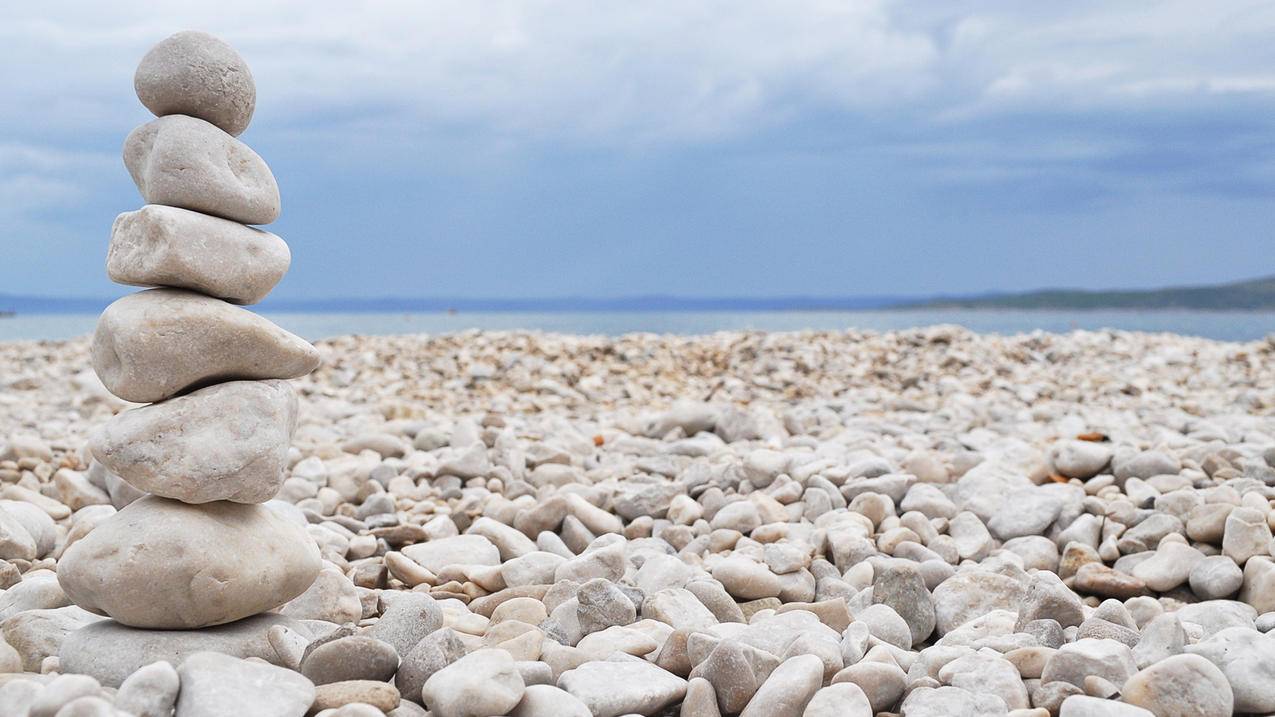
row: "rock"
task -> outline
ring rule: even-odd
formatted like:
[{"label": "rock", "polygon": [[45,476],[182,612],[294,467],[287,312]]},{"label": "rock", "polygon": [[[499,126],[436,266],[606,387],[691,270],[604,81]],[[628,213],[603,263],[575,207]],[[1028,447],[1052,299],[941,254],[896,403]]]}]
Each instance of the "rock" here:
[{"label": "rock", "polygon": [[1010,494],[1004,504],[987,523],[988,530],[999,539],[1004,540],[1026,536],[1043,534],[1046,530],[1058,517],[1063,508],[1063,499],[1059,496],[1046,493],[1039,488],[1028,488]]},{"label": "rock", "polygon": [[117,687],[128,677],[146,665],[159,661],[180,665],[186,657],[197,652],[211,651],[244,658],[254,657],[277,664],[279,658],[268,640],[267,633],[273,625],[283,625],[308,635],[308,631],[292,620],[275,614],[265,613],[233,623],[197,630],[150,630],[131,628],[110,620],[101,620],[73,632],[66,637],[59,652],[61,668],[68,673],[88,674],[107,686]]},{"label": "rock", "polygon": [[[1242,588],[1238,597],[1240,601],[1252,606],[1259,613],[1270,612],[1275,609],[1275,562],[1264,556],[1254,556],[1248,560],[1242,573]],[[1230,587],[1228,583],[1219,587]]]},{"label": "rock", "polygon": [[[34,540],[36,557],[44,557],[53,552],[60,538],[58,529],[51,514],[35,504],[18,500],[0,500],[0,509],[7,513],[19,523]],[[82,511],[74,517],[72,523],[77,524],[86,512],[100,512],[103,508],[96,508],[92,511]],[[65,472],[60,470],[54,477]]]},{"label": "rock", "polygon": [[203,384],[239,379],[286,379],[305,375],[320,365],[317,350],[307,342],[251,312],[196,293],[175,289],[151,289],[121,298],[109,306],[99,319],[92,343],[93,368],[110,392],[126,400],[144,403],[160,401]]},{"label": "rock", "polygon": [[862,660],[855,664],[849,665],[837,673],[832,680],[833,684],[851,683],[861,688],[871,704],[874,713],[887,711],[895,705],[902,696],[906,687],[906,674],[895,663],[871,662]]},{"label": "rock", "polygon": [[1090,441],[1068,440],[1055,443],[1050,456],[1055,471],[1066,477],[1087,480],[1101,472],[1111,460],[1113,452],[1107,444]]},{"label": "rock", "polygon": [[1234,698],[1227,677],[1211,662],[1197,655],[1184,654],[1169,657],[1150,666],[1133,675],[1122,687],[1122,698],[1125,702],[1145,708],[1159,717],[1229,717],[1232,713]]},{"label": "rock", "polygon": [[1231,511],[1225,521],[1225,529],[1222,545],[1223,554],[1242,567],[1251,556],[1269,554],[1269,546],[1272,539],[1272,532],[1264,513],[1255,509],[1241,507]]},{"label": "rock", "polygon": [[875,713],[865,693],[858,685],[848,682],[841,682],[818,690],[808,703],[801,717],[872,717]]},{"label": "rock", "polygon": [[488,538],[480,535],[458,535],[451,537],[437,539],[404,547],[401,552],[435,574],[450,566],[501,566],[499,550]]},{"label": "rock", "polygon": [[[1244,573],[1230,557],[1219,555],[1214,555],[1203,558],[1193,566],[1189,575],[1190,588],[1195,595],[1205,600],[1210,600],[1227,598],[1239,591],[1244,582]],[[1254,566],[1255,571],[1260,569],[1261,560],[1250,560],[1245,567]]]},{"label": "rock", "polygon": [[824,666],[822,661],[814,655],[802,655],[786,660],[770,673],[743,711],[740,717],[802,717],[807,705],[822,685]]},{"label": "rock", "polygon": [[1017,610],[1024,599],[1024,587],[1017,581],[1002,574],[973,571],[955,574],[934,589],[932,596],[936,618],[936,629],[942,636],[971,620],[994,610]]},{"label": "rock", "polygon": [[362,635],[352,635],[327,641],[307,650],[302,659],[300,672],[316,685],[355,680],[369,680],[383,682],[394,676],[399,664],[399,658],[393,647],[387,643]]},{"label": "rock", "polygon": [[37,558],[37,552],[35,540],[18,519],[0,505],[0,559],[7,560],[22,560],[31,561]]},{"label": "rock", "polygon": [[1204,554],[1192,547],[1179,542],[1168,542],[1163,544],[1153,553],[1152,557],[1141,562],[1130,571],[1133,576],[1143,581],[1147,588],[1160,592],[1166,592],[1186,583],[1194,566],[1205,558]]},{"label": "rock", "polygon": [[520,702],[510,713],[511,717],[591,717],[591,713],[586,705],[570,693],[551,685],[528,685]]},{"label": "rock", "polygon": [[169,662],[159,661],[147,665],[130,675],[120,686],[113,705],[118,709],[133,714],[137,717],[169,717],[175,705],[180,685],[180,679],[177,671]]},{"label": "rock", "polygon": [[0,620],[5,620],[27,610],[50,609],[67,606],[70,602],[57,580],[57,575],[44,570],[35,570],[27,573],[22,580],[0,594]]},{"label": "rock", "polygon": [[942,683],[967,690],[973,693],[988,693],[998,696],[1009,709],[1024,709],[1029,707],[1028,694],[1018,669],[1005,658],[984,653],[976,653],[954,659],[939,669],[938,678]]},{"label": "rock", "polygon": [[752,600],[780,595],[783,587],[778,577],[771,572],[765,564],[757,562],[746,557],[733,555],[719,560],[712,567],[711,574],[725,589],[733,597],[738,600]]},{"label": "rock", "polygon": [[1219,668],[1231,686],[1234,699],[1233,709],[1238,713],[1256,713],[1261,714],[1275,712],[1275,639],[1247,627],[1230,627],[1221,630],[1201,642],[1186,647],[1187,652],[1204,658]]},{"label": "rock", "polygon": [[1183,653],[1186,642],[1186,634],[1179,618],[1175,612],[1158,616],[1145,625],[1133,650],[1134,657],[1139,668],[1145,668],[1169,657]]},{"label": "rock", "polygon": [[245,503],[261,503],[273,497],[283,482],[292,436],[296,426],[297,400],[295,392],[285,380],[235,381],[219,384],[116,415],[92,438],[91,447],[95,459],[137,488],[160,496],[194,504],[223,500]]},{"label": "rock", "polygon": [[239,136],[248,126],[255,108],[255,84],[248,66],[235,50],[223,41],[204,32],[183,31],[169,37],[154,46],[143,58],[134,74],[134,88],[141,102],[158,117],[169,115],[189,115],[211,123],[232,136]]},{"label": "rock", "polygon": [[303,530],[264,506],[219,502],[196,506],[150,496],[132,503],[72,546],[60,560],[58,579],[67,595],[80,607],[109,616],[128,626],[155,628],[193,628],[231,622],[275,607],[303,592],[315,578],[321,563],[316,547]]},{"label": "rock", "polygon": [[1112,639],[1080,639],[1073,643],[1062,645],[1049,659],[1041,676],[1042,682],[1064,681],[1083,689],[1086,676],[1096,675],[1119,687],[1138,670],[1131,648]]},{"label": "rock", "polygon": [[1157,717],[1156,715],[1140,707],[1106,699],[1082,695],[1073,695],[1064,699],[1058,717]]},{"label": "rock", "polygon": [[215,652],[198,652],[186,657],[178,668],[181,685],[175,713],[183,717],[221,717],[225,715],[236,715],[240,717],[303,717],[315,699],[315,687],[308,679],[290,670]]},{"label": "rock", "polygon": [[384,682],[365,680],[351,680],[317,685],[315,700],[311,708],[312,712],[336,708],[355,703],[369,705],[383,712],[390,712],[400,705],[400,696],[398,691],[394,686]]},{"label": "rock", "polygon": [[936,617],[933,602],[917,566],[909,561],[894,560],[884,562],[878,566],[874,573],[872,592],[873,603],[887,605],[907,623],[912,638],[911,645],[919,644],[930,636],[936,626]]},{"label": "rock", "polygon": [[408,593],[394,600],[375,624],[364,633],[366,636],[380,640],[391,645],[400,656],[406,656],[426,636],[442,627],[444,623],[443,614],[436,601],[427,595],[419,593]]},{"label": "rock", "polygon": [[1004,717],[1008,711],[1000,698],[990,694],[972,693],[959,688],[948,686],[935,688],[922,686],[913,689],[903,701],[900,712],[905,717]]},{"label": "rock", "polygon": [[557,682],[559,688],[571,694],[584,703],[594,717],[617,717],[630,714],[654,715],[683,698],[686,692],[687,681],[642,660],[627,659],[614,661],[591,661],[562,673]]},{"label": "rock", "polygon": [[480,649],[465,656],[436,672],[427,679],[422,689],[422,698],[425,705],[435,717],[488,717],[507,714],[520,702],[525,691],[525,684],[508,652],[498,649]]},{"label": "rock", "polygon": [[642,605],[642,617],[651,618],[670,625],[675,629],[694,631],[709,631],[718,624],[718,619],[708,607],[690,590],[683,588],[668,588],[647,596]]},{"label": "rock", "polygon": [[361,619],[363,613],[358,590],[352,581],[338,570],[325,564],[302,593],[279,608],[280,613],[299,620],[319,620],[339,624],[354,623]]},{"label": "rock", "polygon": [[577,592],[577,618],[581,629],[587,634],[615,626],[629,625],[637,619],[637,610],[627,596],[611,582],[602,578],[596,578],[583,584]]},{"label": "rock", "polygon": [[1119,572],[1100,563],[1086,563],[1080,567],[1075,574],[1073,584],[1076,591],[1107,598],[1126,599],[1145,594],[1146,586],[1144,582],[1136,577]]},{"label": "rock", "polygon": [[81,697],[94,696],[100,691],[100,684],[93,678],[85,675],[65,674],[56,677],[47,683],[31,703],[29,710],[30,717],[53,717],[61,712],[62,708]]},{"label": "rock", "polygon": [[4,641],[16,651],[23,670],[34,672],[39,671],[44,660],[59,653],[68,636],[79,629],[102,619],[74,605],[50,609],[31,609],[20,612],[5,619],[2,625]]},{"label": "rock", "polygon": [[1138,453],[1126,460],[1114,462],[1115,476],[1118,481],[1124,481],[1131,477],[1145,480],[1158,475],[1177,474],[1181,468],[1180,462],[1176,459],[1159,450],[1149,450]]},{"label": "rock", "polygon": [[274,234],[225,219],[180,208],[154,204],[135,211],[120,214],[113,224],[107,258],[107,274],[116,283],[147,287],[169,287],[187,289],[238,304],[254,304],[264,299],[289,269],[291,257],[287,244]]},{"label": "rock", "polygon": [[466,649],[455,630],[445,627],[427,634],[411,651],[404,655],[394,678],[395,684],[399,691],[405,698],[420,701],[422,687],[429,678],[440,670],[458,660],[466,654]]},{"label": "rock", "polygon": [[152,121],[135,129],[126,139],[123,152],[124,162],[146,203],[182,208],[246,224],[269,224],[278,218],[280,211],[279,189],[268,166],[251,148],[206,121],[183,115],[169,115]]}]

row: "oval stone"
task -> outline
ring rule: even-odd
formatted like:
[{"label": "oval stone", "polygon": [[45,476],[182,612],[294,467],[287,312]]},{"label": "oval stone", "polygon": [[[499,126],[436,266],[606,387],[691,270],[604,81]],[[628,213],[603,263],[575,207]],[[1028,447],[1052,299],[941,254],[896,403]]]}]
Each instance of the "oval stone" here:
[{"label": "oval stone", "polygon": [[134,77],[135,91],[144,106],[159,117],[176,114],[189,115],[210,122],[232,136],[240,135],[248,126],[255,108],[256,93],[254,80],[247,64],[231,46],[218,38],[203,32],[183,30],[158,43],[142,58]]},{"label": "oval stone", "polygon": [[133,486],[147,492],[188,503],[228,500],[243,503],[261,503],[275,496],[283,482],[291,438],[296,426],[297,398],[290,384],[280,380],[235,381],[207,387],[188,394],[116,414],[92,438],[89,445],[96,459]]},{"label": "oval stone", "polygon": [[136,128],[126,139],[123,151],[124,162],[146,202],[189,209],[247,224],[267,224],[277,219],[280,211],[280,197],[277,184],[268,166],[251,148],[204,120],[184,115],[168,115]]},{"label": "oval stone", "polygon": [[146,403],[160,401],[188,390],[223,381],[246,379],[293,378],[305,375],[319,365],[319,354],[311,344],[249,311],[196,293],[174,289],[152,289],[124,297],[111,304],[99,318],[91,348],[94,369],[108,390],[127,401]]},{"label": "oval stone", "polygon": [[224,624],[274,608],[306,591],[322,566],[318,548],[302,527],[278,515],[270,507],[226,502],[191,505],[151,495],[137,500],[101,524],[65,552],[58,565],[58,580],[68,597],[79,606],[132,627],[186,629]]},{"label": "oval stone", "polygon": [[138,210],[120,214],[114,222],[107,258],[107,271],[111,280],[121,284],[184,288],[240,304],[254,304],[264,298],[282,278],[289,268],[291,257],[287,244],[277,235],[224,219],[188,210],[160,205],[148,205]]}]

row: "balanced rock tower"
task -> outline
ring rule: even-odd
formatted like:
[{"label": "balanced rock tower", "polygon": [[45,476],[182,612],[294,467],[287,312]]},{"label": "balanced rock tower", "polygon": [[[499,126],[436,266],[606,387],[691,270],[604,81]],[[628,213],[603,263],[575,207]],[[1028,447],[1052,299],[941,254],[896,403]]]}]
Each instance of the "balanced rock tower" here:
[{"label": "balanced rock tower", "polygon": [[320,364],[316,348],[239,305],[260,302],[284,275],[291,261],[288,247],[277,235],[252,227],[273,222],[281,211],[278,187],[266,162],[236,137],[247,128],[255,107],[255,86],[249,69],[232,47],[205,33],[181,32],[161,42],[143,58],[134,78],[138,97],[158,118],[134,130],[124,143],[123,159],[147,205],[116,218],[106,261],[109,276],[116,282],[151,288],[115,301],[100,317],[92,343],[92,365],[108,390],[126,401],[151,404],[116,414],[89,442],[94,459],[144,494],[71,546],[58,563],[58,579],[67,596],[79,606],[130,628],[193,629],[231,623],[275,608],[306,591],[320,571],[320,553],[300,522],[266,504],[281,488],[296,420],[297,397],[286,379],[304,376]]}]

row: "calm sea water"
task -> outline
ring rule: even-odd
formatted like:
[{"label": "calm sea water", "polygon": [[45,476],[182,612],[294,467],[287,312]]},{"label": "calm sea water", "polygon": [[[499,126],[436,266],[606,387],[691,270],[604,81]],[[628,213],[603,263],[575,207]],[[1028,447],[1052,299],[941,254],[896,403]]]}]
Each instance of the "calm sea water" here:
[{"label": "calm sea water", "polygon": [[[1077,329],[1114,329],[1185,334],[1231,341],[1257,340],[1275,332],[1275,312],[1111,311],[1064,312],[1060,311],[926,310],[916,311],[796,312],[648,312],[529,313],[519,312],[445,314],[441,313],[271,313],[266,316],[285,328],[311,340],[337,335],[364,334],[447,333],[470,329],[503,330],[528,329],[554,332],[616,335],[635,332],[698,334],[724,330],[764,330],[773,331],[857,329],[883,331],[941,324],[957,324],[978,332],[1010,335],[1034,331],[1065,332]],[[65,339],[92,333],[97,315],[22,315],[0,319],[0,340]]]}]

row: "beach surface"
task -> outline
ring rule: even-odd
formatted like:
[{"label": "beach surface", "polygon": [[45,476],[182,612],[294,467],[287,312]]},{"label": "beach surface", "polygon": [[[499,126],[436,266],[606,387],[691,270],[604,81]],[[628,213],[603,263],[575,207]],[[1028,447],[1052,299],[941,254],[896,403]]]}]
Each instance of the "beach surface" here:
[{"label": "beach surface", "polygon": [[[359,702],[391,715],[504,714],[862,715],[1059,714],[1144,714],[1140,712],[1082,712],[1088,700],[1120,700],[1161,715],[1164,704],[1192,704],[1191,714],[1269,713],[1275,706],[1275,566],[1270,525],[1275,524],[1275,344],[1112,331],[1001,336],[938,325],[909,331],[590,336],[515,331],[329,338],[316,342],[323,365],[294,384],[301,402],[282,493],[268,505],[306,528],[325,562],[318,582],[282,609],[278,624],[243,625],[235,635],[193,633],[161,650],[71,604],[56,582],[57,556],[138,494],[91,459],[86,442],[110,417],[135,406],[108,394],[90,367],[88,339],[0,343],[0,587],[0,668],[36,686],[0,690],[0,700],[49,693],[60,670],[86,673],[111,688],[144,664],[235,641],[237,652],[301,673],[318,691],[302,709]],[[237,683],[230,673],[220,684],[196,681],[212,699]]]}]

